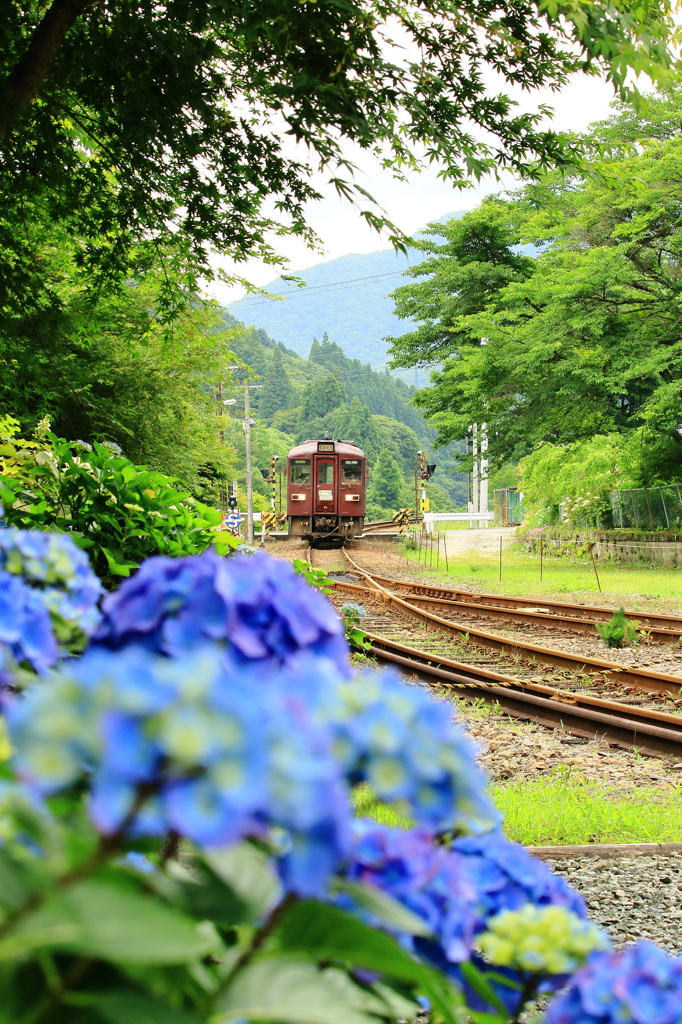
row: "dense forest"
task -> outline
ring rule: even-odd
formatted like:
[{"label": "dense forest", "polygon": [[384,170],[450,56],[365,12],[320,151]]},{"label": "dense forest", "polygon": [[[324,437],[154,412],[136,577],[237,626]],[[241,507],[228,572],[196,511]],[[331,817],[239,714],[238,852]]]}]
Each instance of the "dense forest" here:
[{"label": "dense forest", "polygon": [[[253,431],[254,456],[258,467],[266,469],[273,454],[282,460],[289,448],[308,438],[328,435],[357,442],[367,454],[372,472],[369,496],[369,515],[380,517],[405,505],[414,506],[413,468],[417,450],[429,451],[429,461],[437,463],[437,471],[426,487],[434,509],[444,511],[467,505],[467,474],[457,471],[455,446],[446,446],[433,455],[433,432],[411,403],[413,389],[387,371],[377,373],[368,365],[347,357],[342,348],[324,334],[321,340],[313,338],[308,359],[304,359],[259,328],[244,329],[228,311],[223,313],[222,323],[231,333],[232,352],[250,369],[255,385],[251,393],[251,409],[255,424]],[[244,443],[240,411],[225,425],[225,437],[238,454],[236,480],[242,479]],[[265,508],[271,490],[256,473],[256,508]]]}]

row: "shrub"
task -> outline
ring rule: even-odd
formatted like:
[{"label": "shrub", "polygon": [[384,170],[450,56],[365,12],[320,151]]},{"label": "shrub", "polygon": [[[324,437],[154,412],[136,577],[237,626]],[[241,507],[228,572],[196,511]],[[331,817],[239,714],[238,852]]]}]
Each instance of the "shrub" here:
[{"label": "shrub", "polygon": [[[388,671],[349,676],[340,623],[323,595],[264,554],[221,560],[210,552],[180,559],[152,558],[105,603],[102,623],[84,653],[19,679],[6,642],[0,653],[21,690],[4,694],[0,741],[3,780],[0,786],[0,1002],[4,1021],[108,1024],[141,1021],[175,1024],[246,1020],[317,1024],[368,1024],[413,1019],[426,999],[434,1021],[456,1024],[467,1017],[480,1024],[514,1020],[538,993],[562,989],[576,969],[575,979],[549,1016],[557,1024],[602,1017],[589,1001],[589,979],[614,977],[620,987],[603,1008],[609,1019],[646,1024],[648,1008],[664,1001],[679,1017],[680,971],[661,950],[634,958],[603,952],[609,939],[587,921],[582,897],[548,867],[502,835],[469,739],[452,719],[452,707]],[[48,607],[50,588],[67,588],[83,556],[69,537],[59,537],[60,562],[41,534],[13,530],[4,567],[31,590]],[[403,831],[353,819],[352,788],[367,783],[380,800],[415,825]],[[33,639],[48,664],[55,638],[48,630]]]},{"label": "shrub", "polygon": [[177,490],[172,479],[159,472],[135,465],[120,455],[116,445],[65,441],[52,434],[45,423],[34,441],[25,441],[7,433],[17,428],[6,418],[0,425],[5,427],[5,439],[0,445],[0,502],[4,505],[6,522],[12,526],[66,532],[88,553],[94,569],[107,588],[132,572],[150,555],[163,554],[174,556],[198,553],[214,543],[224,550],[239,543],[226,532],[220,532],[221,516],[219,511],[199,503],[188,494]]}]

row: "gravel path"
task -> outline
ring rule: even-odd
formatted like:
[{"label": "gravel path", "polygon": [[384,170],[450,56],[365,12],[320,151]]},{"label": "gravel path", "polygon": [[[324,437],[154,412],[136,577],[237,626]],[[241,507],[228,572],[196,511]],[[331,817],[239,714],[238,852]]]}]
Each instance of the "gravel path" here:
[{"label": "gravel path", "polygon": [[563,858],[548,861],[554,871],[564,876],[587,900],[591,918],[597,923],[608,930],[617,946],[628,944],[640,938],[647,938],[678,955],[682,953],[682,856],[677,854],[662,856],[635,856],[612,859],[590,856],[582,858]]}]

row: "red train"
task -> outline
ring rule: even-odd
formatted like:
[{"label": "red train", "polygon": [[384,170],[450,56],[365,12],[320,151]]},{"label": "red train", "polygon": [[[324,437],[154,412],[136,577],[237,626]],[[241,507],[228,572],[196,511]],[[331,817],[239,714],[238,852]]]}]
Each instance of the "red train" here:
[{"label": "red train", "polygon": [[290,536],[347,541],[362,533],[365,511],[368,469],[363,451],[352,442],[325,439],[307,441],[288,452],[287,481],[287,513]]}]

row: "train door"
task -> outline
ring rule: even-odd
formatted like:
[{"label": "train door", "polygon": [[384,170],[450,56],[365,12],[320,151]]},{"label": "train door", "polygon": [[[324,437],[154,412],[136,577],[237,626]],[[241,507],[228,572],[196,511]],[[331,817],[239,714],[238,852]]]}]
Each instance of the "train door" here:
[{"label": "train door", "polygon": [[315,462],[315,513],[336,513],[336,497],[337,487],[335,458],[316,457]]}]

